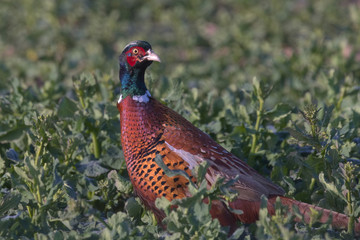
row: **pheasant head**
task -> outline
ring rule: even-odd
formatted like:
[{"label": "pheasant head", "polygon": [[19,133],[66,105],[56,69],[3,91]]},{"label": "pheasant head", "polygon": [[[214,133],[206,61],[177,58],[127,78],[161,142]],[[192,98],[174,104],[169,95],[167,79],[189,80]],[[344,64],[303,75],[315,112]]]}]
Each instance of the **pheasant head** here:
[{"label": "pheasant head", "polygon": [[124,49],[122,53],[119,58],[120,66],[119,76],[121,84],[122,99],[129,95],[133,97],[134,96],[146,96],[148,92],[144,82],[144,76],[146,68],[154,61],[160,62],[160,58],[154,53],[149,43],[145,41],[133,41],[128,44]]}]

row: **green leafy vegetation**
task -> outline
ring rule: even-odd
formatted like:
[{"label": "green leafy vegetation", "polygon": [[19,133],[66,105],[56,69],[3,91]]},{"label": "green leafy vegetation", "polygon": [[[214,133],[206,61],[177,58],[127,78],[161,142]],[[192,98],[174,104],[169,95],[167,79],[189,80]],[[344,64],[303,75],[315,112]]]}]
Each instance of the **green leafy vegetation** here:
[{"label": "green leafy vegetation", "polygon": [[[75,1],[3,0],[0,9],[0,106],[0,239],[254,239],[352,239],[354,224],[360,216],[360,37],[360,8],[356,1],[288,1],[282,0],[260,1],[204,1],[196,0],[168,1],[107,1]],[[181,114],[233,153],[245,161],[262,174],[284,188],[288,197],[347,214],[350,218],[348,229],[341,231],[332,230],[329,224],[316,223],[320,213],[314,211],[311,224],[297,223],[293,221],[299,214],[283,216],[286,210],[277,203],[276,215],[269,216],[265,207],[261,209],[259,222],[249,225],[239,224],[239,229],[232,235],[228,235],[228,230],[210,217],[209,206],[201,200],[205,197],[211,200],[230,199],[235,195],[219,180],[214,188],[206,189],[204,180],[190,186],[193,197],[176,201],[177,208],[173,208],[166,199],[158,199],[156,205],[167,213],[163,224],[169,227],[165,231],[134,194],[127,173],[120,142],[119,114],[116,105],[119,94],[117,57],[128,42],[137,39],[148,40],[162,60],[162,64],[154,63],[147,72],[147,84],[152,95]],[[201,180],[206,166],[200,166],[195,172]],[[261,206],[267,206],[265,197]]]}]

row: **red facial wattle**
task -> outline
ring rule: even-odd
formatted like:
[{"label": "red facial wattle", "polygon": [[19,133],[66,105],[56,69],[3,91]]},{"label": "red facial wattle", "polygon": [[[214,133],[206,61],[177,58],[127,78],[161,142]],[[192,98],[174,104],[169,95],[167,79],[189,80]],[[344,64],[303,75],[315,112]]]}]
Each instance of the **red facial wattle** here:
[{"label": "red facial wattle", "polygon": [[137,46],[138,47],[133,47],[129,49],[126,53],[127,60],[128,64],[132,67],[139,61],[141,61],[141,58],[146,54],[145,50],[141,47]]}]

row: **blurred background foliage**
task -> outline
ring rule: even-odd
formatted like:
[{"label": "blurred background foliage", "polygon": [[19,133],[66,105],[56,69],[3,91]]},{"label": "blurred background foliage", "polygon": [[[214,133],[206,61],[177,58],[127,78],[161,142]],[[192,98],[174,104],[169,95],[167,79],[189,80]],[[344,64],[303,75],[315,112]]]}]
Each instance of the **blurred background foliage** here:
[{"label": "blurred background foliage", "polygon": [[[201,96],[215,90],[217,94],[226,88],[236,89],[242,87],[248,88],[254,76],[273,86],[279,94],[270,96],[269,105],[281,101],[297,105],[306,92],[319,98],[325,97],[330,93],[322,86],[328,84],[326,77],[330,70],[335,70],[336,75],[347,75],[358,79],[360,58],[359,15],[360,8],[356,1],[340,1],[330,0],[313,2],[304,0],[290,1],[275,0],[269,1],[235,1],[231,0],[203,2],[199,0],[174,2],[165,0],[140,2],[134,1],[55,1],[21,0],[17,1],[3,0],[0,12],[1,17],[0,30],[1,75],[4,80],[14,77],[19,77],[25,85],[42,91],[58,98],[65,91],[71,88],[73,76],[85,71],[93,71],[98,68],[104,73],[110,74],[115,83],[117,79],[117,57],[127,43],[135,39],[148,40],[164,62],[152,66],[151,73],[155,82],[154,88],[158,88],[165,77],[174,81],[180,80],[189,88],[197,88]],[[2,88],[6,88],[6,81],[1,81]]]},{"label": "blurred background foliage", "polygon": [[[0,215],[1,219],[0,234],[5,238],[82,238],[127,239],[132,237],[173,239],[206,236],[226,238],[228,232],[211,219],[201,201],[206,189],[202,188],[179,209],[187,209],[190,217],[183,216],[180,211],[169,213],[167,222],[173,224],[168,233],[156,227],[152,214],[145,210],[133,194],[125,168],[120,142],[119,116],[115,105],[120,93],[117,57],[128,42],[139,39],[148,41],[162,60],[161,64],[154,63],[146,74],[147,83],[152,95],[180,113],[235,154],[285,189],[288,196],[346,213],[355,217],[360,215],[359,176],[358,166],[360,155],[360,85],[360,1],[254,0],[219,0],[215,1],[185,0],[134,1],[86,0],[70,1],[2,0],[0,10],[0,167]],[[279,217],[274,220],[264,214],[257,224],[237,233],[245,237],[250,234],[259,238],[309,238],[330,234],[320,227],[316,231],[303,227],[294,232],[292,225]],[[169,204],[163,201],[159,206],[169,212]],[[335,236],[346,238],[345,233],[332,232]],[[201,215],[201,219],[195,225],[192,219]]]}]

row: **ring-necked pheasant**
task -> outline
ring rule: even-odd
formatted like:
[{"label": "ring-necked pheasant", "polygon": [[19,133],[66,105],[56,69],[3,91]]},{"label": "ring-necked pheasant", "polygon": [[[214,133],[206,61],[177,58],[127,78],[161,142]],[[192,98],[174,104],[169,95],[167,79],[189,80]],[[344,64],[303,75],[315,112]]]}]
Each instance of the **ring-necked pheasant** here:
[{"label": "ring-necked pheasant", "polygon": [[[226,150],[176,112],[163,105],[151,96],[144,82],[144,74],[147,67],[154,61],[160,62],[160,58],[153,52],[150,44],[144,41],[133,41],[126,46],[119,58],[120,66],[121,95],[117,105],[120,114],[121,132],[121,142],[130,178],[136,192],[144,204],[153,211],[159,220],[164,217],[164,213],[155,207],[155,199],[163,196],[170,200],[182,198],[190,195],[187,190],[188,180],[182,176],[168,177],[155,161],[155,156],[159,154],[169,169],[179,169],[184,171],[193,179],[191,168],[204,161],[208,161],[209,165],[206,177],[209,186],[213,183],[217,175],[229,180],[239,175],[238,180],[233,187],[239,192],[237,199],[230,203],[231,208],[243,210],[243,214],[239,215],[231,213],[221,201],[213,201],[210,212],[213,218],[218,218],[221,224],[234,228],[236,220],[246,223],[252,223],[258,219],[261,195],[265,195],[268,199],[268,208],[270,213],[275,214],[273,205],[277,197],[280,197],[281,203],[291,208],[295,204],[305,217],[305,221],[309,221],[310,207],[322,212],[321,222],[325,223],[332,214],[332,224],[334,228],[345,229],[348,223],[348,217],[342,214],[284,197],[284,190],[280,187],[259,174],[244,162]],[[356,223],[355,232],[360,233],[360,225]]]}]

